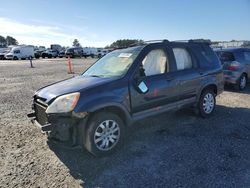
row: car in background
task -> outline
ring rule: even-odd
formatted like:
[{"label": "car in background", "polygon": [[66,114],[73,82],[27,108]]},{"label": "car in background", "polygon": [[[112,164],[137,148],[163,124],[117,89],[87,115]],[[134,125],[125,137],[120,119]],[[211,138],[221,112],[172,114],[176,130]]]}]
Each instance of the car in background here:
[{"label": "car in background", "polygon": [[98,49],[97,56],[99,58],[103,57],[104,56],[111,51],[107,49]]},{"label": "car in background", "polygon": [[58,55],[59,58],[61,58],[65,57],[65,50],[61,50]]},{"label": "car in background", "polygon": [[53,50],[57,51],[58,55],[59,53],[62,49],[61,45],[57,44],[51,44],[50,47],[51,50]]},{"label": "car in background", "polygon": [[39,126],[43,132],[48,133],[49,139],[55,139],[63,144],[69,143],[73,146],[79,145],[85,147],[88,151],[97,156],[101,156],[109,154],[121,146],[124,138],[126,138],[125,129],[132,125],[137,121],[155,115],[173,110],[189,107],[205,118],[212,115],[216,106],[216,96],[220,94],[224,89],[224,85],[222,67],[217,57],[210,47],[208,43],[196,42],[192,40],[185,42],[172,42],[165,40],[150,42],[123,49],[116,50],[107,54],[98,60],[88,69],[78,76],[49,85],[36,91],[33,97],[33,103],[32,108],[34,111],[28,115],[32,122]]},{"label": "car in background", "polygon": [[5,55],[9,53],[10,51],[10,49],[8,49],[0,53],[0,60],[5,60]]},{"label": "car in background", "polygon": [[58,52],[55,50],[47,49],[46,51],[42,52],[41,56],[43,57],[41,58],[47,58],[45,57],[49,58],[53,58],[51,57],[56,58],[58,56]]},{"label": "car in background", "polygon": [[219,58],[222,64],[223,68],[225,84],[229,84],[234,86],[236,90],[243,90],[245,89],[250,78],[250,49],[246,48],[227,48],[229,49],[225,49],[215,50],[215,51]]},{"label": "car in background", "polygon": [[80,47],[74,47],[66,49],[65,54],[66,57],[74,58],[77,57],[82,57],[83,55],[83,49]]},{"label": "car in background", "polygon": [[35,51],[34,55],[36,59],[40,59],[38,58],[42,57],[42,53],[46,50],[35,50]]},{"label": "car in background", "polygon": [[85,58],[89,57],[93,58],[98,57],[98,51],[100,51],[100,48],[86,47],[84,48],[83,49],[83,57],[85,57]]}]

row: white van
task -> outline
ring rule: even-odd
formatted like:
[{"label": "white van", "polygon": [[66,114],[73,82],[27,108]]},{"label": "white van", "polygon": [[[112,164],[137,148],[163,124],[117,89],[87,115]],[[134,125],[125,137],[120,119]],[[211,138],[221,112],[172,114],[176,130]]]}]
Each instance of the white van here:
[{"label": "white van", "polygon": [[27,46],[21,45],[23,46],[17,46],[12,48],[10,52],[5,55],[5,59],[12,60],[27,59],[31,57],[32,58],[34,58],[34,47],[32,46]]},{"label": "white van", "polygon": [[89,57],[89,56],[93,58],[97,56],[98,54],[98,50],[99,49],[90,47],[86,47],[84,48],[83,49],[83,57],[85,57],[85,58]]}]

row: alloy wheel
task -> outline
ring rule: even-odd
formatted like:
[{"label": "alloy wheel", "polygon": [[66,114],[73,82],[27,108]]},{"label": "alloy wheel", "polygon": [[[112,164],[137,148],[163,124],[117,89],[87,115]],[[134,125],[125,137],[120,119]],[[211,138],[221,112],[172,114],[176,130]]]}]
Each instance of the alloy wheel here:
[{"label": "alloy wheel", "polygon": [[204,97],[203,102],[203,109],[206,114],[209,114],[213,111],[215,103],[214,98],[214,97],[211,93],[207,93]]},{"label": "alloy wheel", "polygon": [[99,124],[95,131],[94,136],[94,142],[96,146],[99,150],[106,151],[110,150],[118,143],[120,136],[120,128],[118,124],[113,120],[106,120]]}]

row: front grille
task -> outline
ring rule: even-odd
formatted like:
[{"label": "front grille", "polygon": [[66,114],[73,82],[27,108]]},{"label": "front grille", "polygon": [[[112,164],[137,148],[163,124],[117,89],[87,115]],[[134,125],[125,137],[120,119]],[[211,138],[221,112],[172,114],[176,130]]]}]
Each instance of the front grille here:
[{"label": "front grille", "polygon": [[48,124],[48,120],[46,112],[45,112],[47,108],[47,106],[41,104],[37,101],[34,101],[34,107],[36,118],[36,119],[38,122],[39,123],[42,125]]}]

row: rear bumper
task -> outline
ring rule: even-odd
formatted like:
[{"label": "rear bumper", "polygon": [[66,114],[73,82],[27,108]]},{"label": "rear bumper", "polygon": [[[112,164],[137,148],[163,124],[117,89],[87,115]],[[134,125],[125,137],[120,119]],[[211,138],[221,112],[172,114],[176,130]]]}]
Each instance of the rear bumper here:
[{"label": "rear bumper", "polygon": [[237,71],[223,71],[224,75],[224,78],[225,84],[237,84],[237,82],[240,77],[242,73]]}]

